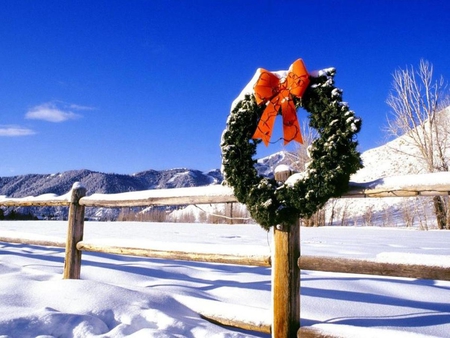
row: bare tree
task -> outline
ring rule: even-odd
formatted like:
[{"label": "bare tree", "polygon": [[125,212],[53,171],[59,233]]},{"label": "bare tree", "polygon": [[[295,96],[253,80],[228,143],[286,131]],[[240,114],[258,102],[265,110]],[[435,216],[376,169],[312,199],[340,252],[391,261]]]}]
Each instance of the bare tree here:
[{"label": "bare tree", "polygon": [[[352,201],[350,200],[344,199],[344,202],[341,208],[340,213],[340,219],[341,217],[340,224],[342,226],[347,226],[352,224],[350,224],[349,213],[350,207],[352,203]],[[356,220],[352,221],[356,224]]]},{"label": "bare tree", "polygon": [[[437,80],[433,78],[433,66],[429,61],[421,60],[418,69],[411,67],[395,71],[393,75],[393,87],[386,102],[391,108],[392,117],[388,119],[388,133],[396,137],[405,135],[404,142],[411,146],[416,152],[407,155],[417,156],[424,165],[423,170],[430,172],[448,171],[450,166],[449,159],[446,155],[446,150],[450,145],[450,129],[447,113],[444,109],[450,102],[446,83],[441,75]],[[450,229],[450,225],[446,221],[446,207],[443,199],[436,195],[433,200],[438,225],[438,229]]]},{"label": "bare tree", "polygon": [[412,227],[414,224],[415,219],[416,215],[413,206],[408,202],[412,200],[410,199],[406,199],[402,201],[401,210],[401,215],[403,220],[406,227]]},{"label": "bare tree", "polygon": [[338,199],[334,198],[332,198],[326,203],[323,209],[328,209],[329,215],[329,220],[327,224],[328,226],[332,226],[334,221],[334,219],[336,216],[336,210],[338,202]]},{"label": "bare tree", "polygon": [[297,144],[297,148],[295,152],[295,161],[290,166],[296,171],[301,172],[306,170],[306,166],[311,160],[308,150],[313,141],[317,138],[318,132],[314,129],[309,127],[309,126],[305,121],[302,125],[302,132],[303,144]]},{"label": "bare tree", "polygon": [[392,226],[393,222],[393,219],[392,212],[390,209],[389,204],[384,203],[382,211],[383,211],[382,218],[382,226],[385,227]]},{"label": "bare tree", "polygon": [[[311,161],[308,150],[313,141],[317,138],[318,132],[314,129],[309,127],[308,123],[304,122],[302,126],[302,133],[303,143],[298,145],[295,154],[294,159],[290,166],[294,171],[301,172],[305,171],[308,163]],[[301,224],[306,227],[310,227],[325,226],[325,210],[323,207],[310,217],[305,219],[301,219]]]},{"label": "bare tree", "polygon": [[362,222],[364,226],[373,226],[374,224],[374,204],[367,206],[365,211],[362,216]]}]

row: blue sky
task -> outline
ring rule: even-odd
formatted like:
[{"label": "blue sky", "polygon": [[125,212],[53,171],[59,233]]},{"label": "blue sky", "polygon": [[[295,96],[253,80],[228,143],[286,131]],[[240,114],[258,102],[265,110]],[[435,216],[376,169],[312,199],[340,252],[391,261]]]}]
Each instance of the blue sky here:
[{"label": "blue sky", "polygon": [[[287,69],[293,61],[302,57],[309,71],[334,66],[337,70],[336,85],[344,90],[344,99],[363,121],[363,127],[358,136],[361,151],[380,145],[386,140],[382,131],[389,109],[385,102],[391,86],[393,72],[400,67],[415,65],[423,58],[433,63],[436,73],[450,80],[450,2],[445,0],[348,1],[304,0],[194,0],[190,1],[126,0],[67,1],[57,0],[4,0],[0,13],[0,146],[1,150],[0,177],[31,173],[54,173],[74,169],[82,169],[129,174],[149,169],[165,169],[184,167],[206,170],[221,167],[220,139],[232,102],[252,77],[258,67],[274,70]],[[281,141],[270,146],[258,148],[258,157],[284,149]]]}]

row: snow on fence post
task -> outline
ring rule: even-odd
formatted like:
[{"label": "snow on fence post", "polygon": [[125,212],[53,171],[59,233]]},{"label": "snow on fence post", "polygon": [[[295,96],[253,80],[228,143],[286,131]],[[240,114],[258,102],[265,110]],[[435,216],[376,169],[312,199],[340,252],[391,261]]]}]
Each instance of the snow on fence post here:
[{"label": "snow on fence post", "polygon": [[82,241],[84,229],[84,221],[85,207],[79,204],[80,199],[86,195],[86,188],[78,182],[73,184],[69,206],[68,227],[66,244],[65,255],[65,260],[63,276],[64,279],[80,279],[81,261],[81,251],[78,250],[76,246],[78,242]]},{"label": "snow on fence post", "polygon": [[[277,225],[274,229],[274,250],[272,262],[272,307],[273,305],[272,337],[283,338],[296,337],[300,324],[300,270],[298,267],[297,262],[300,256],[300,230],[299,221],[294,222],[296,223],[287,226]],[[284,182],[292,173],[291,169],[287,166],[279,166],[275,171],[275,180]]]}]

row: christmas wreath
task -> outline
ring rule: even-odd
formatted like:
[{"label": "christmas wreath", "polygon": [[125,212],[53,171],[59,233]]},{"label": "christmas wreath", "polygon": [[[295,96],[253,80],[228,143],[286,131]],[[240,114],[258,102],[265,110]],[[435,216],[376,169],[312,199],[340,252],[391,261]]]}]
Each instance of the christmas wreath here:
[{"label": "christmas wreath", "polygon": [[[362,167],[360,155],[356,148],[358,144],[355,136],[361,128],[361,121],[342,99],[342,91],[334,86],[335,69],[331,68],[308,74],[300,58],[290,67],[289,71],[272,73],[260,68],[241,96],[234,102],[221,140],[222,160],[222,168],[225,183],[231,186],[238,201],[246,205],[253,219],[267,230],[272,226],[293,224],[297,219],[310,217],[332,197],[338,197],[347,191],[350,176]],[[271,130],[276,115],[283,115],[284,136],[285,144],[292,140],[302,141],[295,110],[300,107],[304,108],[308,113],[310,127],[314,128],[319,135],[308,148],[310,160],[305,171],[292,176],[285,182],[278,182],[274,179],[258,175],[253,157],[261,138],[267,145],[271,135]]]}]

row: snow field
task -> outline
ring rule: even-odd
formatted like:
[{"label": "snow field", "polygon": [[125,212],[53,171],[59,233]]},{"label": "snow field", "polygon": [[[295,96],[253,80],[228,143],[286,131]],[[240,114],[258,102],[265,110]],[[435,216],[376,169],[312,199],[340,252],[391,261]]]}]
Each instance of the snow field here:
[{"label": "snow field", "polygon": [[[163,260],[96,253],[84,253],[80,280],[61,280],[64,255],[63,248],[45,247],[1,242],[0,247],[0,337],[245,337],[269,337],[265,334],[225,328],[206,321],[199,314],[220,316],[265,325],[271,322],[270,268]],[[349,274],[301,271],[301,324],[346,337],[446,337],[450,331],[450,282]],[[450,254],[450,232],[384,228],[325,227],[301,229],[302,254],[405,262],[411,257],[417,262],[449,266],[445,261]],[[245,253],[254,252],[270,254],[272,249],[271,235],[255,225],[216,225],[198,224],[86,222],[85,241],[119,242],[123,240],[154,246],[212,252]],[[0,235],[40,236],[65,240],[66,222],[34,221],[30,222],[0,222]]]}]

